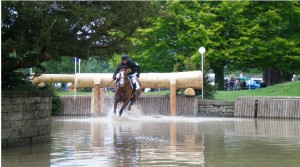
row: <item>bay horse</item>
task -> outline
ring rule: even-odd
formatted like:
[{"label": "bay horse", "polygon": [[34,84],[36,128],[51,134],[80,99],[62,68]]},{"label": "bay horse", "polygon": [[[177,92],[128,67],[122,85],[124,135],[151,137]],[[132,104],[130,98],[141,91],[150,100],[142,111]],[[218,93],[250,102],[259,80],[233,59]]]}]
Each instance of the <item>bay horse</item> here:
[{"label": "bay horse", "polygon": [[[122,106],[120,110],[119,111],[119,116],[121,116],[123,112],[126,108],[128,104],[129,104],[128,108],[129,112],[131,110],[131,106],[136,102],[133,99],[132,89],[132,84],[130,79],[126,68],[122,68],[119,73],[119,82],[117,82],[115,90],[114,101],[114,114],[116,114],[116,112],[117,106],[119,102],[122,102]],[[138,78],[136,79],[140,87],[137,91],[136,89],[136,99],[140,96],[141,92],[141,85],[139,80]],[[130,102],[130,105],[129,103]]]}]

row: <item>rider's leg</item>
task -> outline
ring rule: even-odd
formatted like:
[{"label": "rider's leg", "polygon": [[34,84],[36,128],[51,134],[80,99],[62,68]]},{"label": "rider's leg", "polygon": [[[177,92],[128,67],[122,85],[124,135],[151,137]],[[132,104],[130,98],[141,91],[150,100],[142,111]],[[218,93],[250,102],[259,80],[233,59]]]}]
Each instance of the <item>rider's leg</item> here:
[{"label": "rider's leg", "polygon": [[136,94],[136,83],[133,83],[133,89],[132,93],[134,96],[135,98]]},{"label": "rider's leg", "polygon": [[132,93],[134,96],[135,98],[136,94],[136,81],[137,83],[136,78],[136,73],[131,75],[130,74],[131,81],[132,79],[133,88]]}]

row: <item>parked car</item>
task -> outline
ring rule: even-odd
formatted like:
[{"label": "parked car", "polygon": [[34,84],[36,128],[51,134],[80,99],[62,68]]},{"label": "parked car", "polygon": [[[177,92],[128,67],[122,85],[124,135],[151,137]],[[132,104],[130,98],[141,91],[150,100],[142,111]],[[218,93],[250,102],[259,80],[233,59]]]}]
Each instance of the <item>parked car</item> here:
[{"label": "parked car", "polygon": [[263,81],[263,79],[261,78],[252,78],[250,79],[256,82],[256,83],[260,85]]},{"label": "parked car", "polygon": [[259,89],[260,88],[260,84],[258,84],[254,81],[253,80],[250,80],[246,81],[246,87],[249,89],[250,86],[250,89]]}]

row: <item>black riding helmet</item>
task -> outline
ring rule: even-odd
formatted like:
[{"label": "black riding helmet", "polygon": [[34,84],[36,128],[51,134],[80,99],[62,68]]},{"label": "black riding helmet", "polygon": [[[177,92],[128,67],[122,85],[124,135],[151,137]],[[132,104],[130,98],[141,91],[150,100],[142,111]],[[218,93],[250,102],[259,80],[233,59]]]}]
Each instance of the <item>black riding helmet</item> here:
[{"label": "black riding helmet", "polygon": [[128,56],[125,54],[124,53],[121,57],[122,60],[128,60]]}]

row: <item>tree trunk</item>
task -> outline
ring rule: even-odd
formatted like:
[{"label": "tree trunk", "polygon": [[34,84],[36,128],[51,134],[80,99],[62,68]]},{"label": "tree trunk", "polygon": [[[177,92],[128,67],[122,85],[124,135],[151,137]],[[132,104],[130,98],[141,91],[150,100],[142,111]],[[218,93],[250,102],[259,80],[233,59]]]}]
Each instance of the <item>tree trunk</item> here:
[{"label": "tree trunk", "polygon": [[269,69],[265,69],[263,73],[263,79],[267,86],[270,86],[276,84],[285,82],[290,81],[291,81],[292,77],[292,74],[282,74],[281,72],[268,68]]},{"label": "tree trunk", "polygon": [[217,85],[217,89],[220,90],[224,90],[224,68],[222,67],[213,67],[213,70],[215,74],[215,84]]}]

